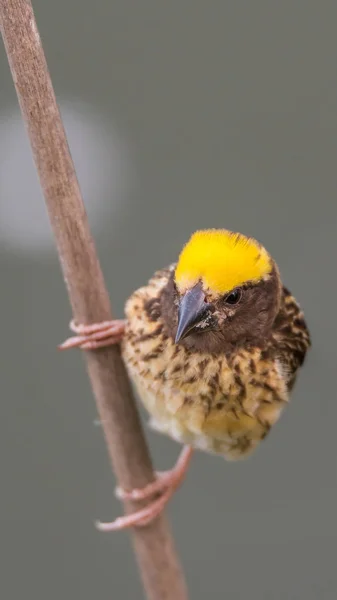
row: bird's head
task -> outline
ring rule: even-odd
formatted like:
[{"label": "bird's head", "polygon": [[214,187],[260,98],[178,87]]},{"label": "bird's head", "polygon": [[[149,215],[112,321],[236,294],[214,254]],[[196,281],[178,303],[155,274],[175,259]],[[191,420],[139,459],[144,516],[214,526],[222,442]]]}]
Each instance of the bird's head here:
[{"label": "bird's head", "polygon": [[220,352],[228,348],[263,339],[268,335],[280,305],[281,284],[277,266],[266,250],[254,239],[225,230],[210,229],[195,232],[182,250],[171,281],[171,300],[168,295],[164,299],[171,328],[176,343],[181,343],[189,348],[211,352]]}]

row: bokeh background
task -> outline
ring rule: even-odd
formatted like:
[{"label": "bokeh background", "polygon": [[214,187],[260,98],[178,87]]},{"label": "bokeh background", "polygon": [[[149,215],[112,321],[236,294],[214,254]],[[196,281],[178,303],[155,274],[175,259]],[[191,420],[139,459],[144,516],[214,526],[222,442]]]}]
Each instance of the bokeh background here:
[{"label": "bokeh background", "polygon": [[[336,365],[336,299],[337,3],[333,1],[200,1],[60,0],[56,2],[34,1],[35,11],[116,316],[122,317],[124,300],[133,289],[147,281],[154,270],[174,261],[183,243],[196,228],[221,226],[253,235],[266,245],[278,262],[285,282],[300,300],[312,332],[313,347],[292,398],[291,405],[260,449],[247,462],[233,463],[198,453],[186,482],[168,508],[193,599],[217,598],[262,600],[336,599],[337,587]],[[80,351],[60,355],[55,346],[67,336],[70,309],[3,48],[0,54],[0,317],[1,339],[0,356],[1,597],[7,600],[28,599],[91,598],[141,599],[142,593],[127,534],[98,534],[93,524],[95,518],[109,519],[120,512],[100,427]],[[157,468],[171,467],[180,448],[168,439],[147,432]]]}]

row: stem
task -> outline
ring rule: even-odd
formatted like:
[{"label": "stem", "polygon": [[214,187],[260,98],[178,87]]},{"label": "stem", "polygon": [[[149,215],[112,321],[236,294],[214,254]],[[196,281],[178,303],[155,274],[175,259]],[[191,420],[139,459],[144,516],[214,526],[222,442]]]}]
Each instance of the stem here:
[{"label": "stem", "polygon": [[[89,228],[80,190],[55,96],[30,0],[0,0],[0,22],[2,34],[23,117],[27,128],[37,170],[44,195],[75,320],[85,324],[112,319],[109,299]],[[88,371],[113,468],[120,486],[126,489],[141,488],[153,481],[154,477],[151,461],[128,380],[118,346],[102,350],[85,352]],[[148,600],[187,600],[187,593],[184,578],[175,550],[168,524],[163,515],[146,527],[132,529],[132,538]],[[130,503],[125,506],[128,512],[136,507]]]}]

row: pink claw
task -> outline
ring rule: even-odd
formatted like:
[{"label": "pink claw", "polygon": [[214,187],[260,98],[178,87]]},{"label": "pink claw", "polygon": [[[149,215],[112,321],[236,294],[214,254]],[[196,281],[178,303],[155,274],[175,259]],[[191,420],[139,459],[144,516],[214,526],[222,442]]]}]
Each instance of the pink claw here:
[{"label": "pink claw", "polygon": [[125,321],[121,320],[107,321],[95,324],[85,325],[81,324],[77,324],[72,320],[70,323],[70,327],[77,335],[69,338],[57,347],[61,350],[77,347],[83,349],[91,350],[115,344],[120,342],[123,336],[125,329]]},{"label": "pink claw", "polygon": [[119,518],[109,523],[105,523],[97,522],[96,525],[99,530],[104,532],[120,530],[133,526],[145,526],[158,516],[163,510],[170,499],[185,477],[191,458],[193,451],[191,447],[185,445],[173,469],[159,474],[158,479],[141,489],[137,489],[130,491],[125,491],[117,488],[117,496],[123,499],[142,500],[152,496],[158,493],[162,494],[159,498],[150,503],[147,507],[136,512]]},{"label": "pink claw", "polygon": [[119,487],[116,488],[115,493],[116,497],[121,500],[143,500],[158,493],[161,493],[169,487],[172,482],[173,476],[172,474],[173,470],[162,472],[156,472],[156,480],[143,488],[136,488],[130,491],[127,491]]}]

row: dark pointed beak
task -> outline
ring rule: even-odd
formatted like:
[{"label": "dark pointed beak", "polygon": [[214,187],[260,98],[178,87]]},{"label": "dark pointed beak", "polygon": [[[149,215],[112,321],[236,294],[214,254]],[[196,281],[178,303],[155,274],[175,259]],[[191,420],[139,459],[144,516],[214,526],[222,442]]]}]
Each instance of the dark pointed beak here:
[{"label": "dark pointed beak", "polygon": [[175,339],[175,343],[177,343],[189,334],[198,322],[200,322],[204,317],[207,306],[205,302],[205,295],[202,290],[202,285],[198,282],[191,290],[187,291],[180,301],[178,319],[178,325]]}]

